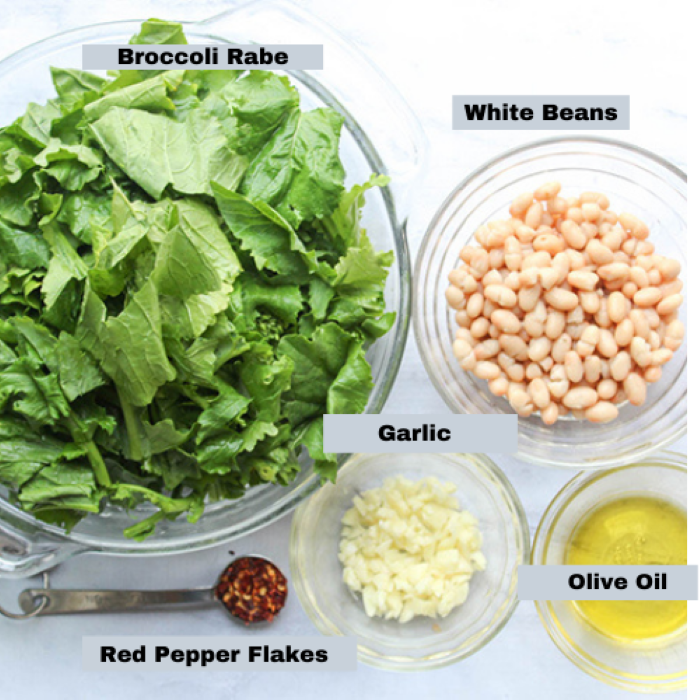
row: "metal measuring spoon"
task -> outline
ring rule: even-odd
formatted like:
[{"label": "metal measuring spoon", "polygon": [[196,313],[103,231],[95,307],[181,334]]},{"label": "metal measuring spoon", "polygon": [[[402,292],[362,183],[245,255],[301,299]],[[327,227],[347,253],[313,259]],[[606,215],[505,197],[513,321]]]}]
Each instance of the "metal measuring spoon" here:
[{"label": "metal measuring spoon", "polygon": [[[38,616],[89,613],[104,613],[146,610],[160,610],[175,607],[201,607],[217,604],[222,605],[233,618],[248,623],[272,619],[285,604],[287,592],[287,580],[276,566],[267,558],[255,555],[235,558],[224,570],[213,587],[165,590],[63,590],[49,588],[47,576],[44,581],[44,588],[24,590],[19,597],[19,605],[26,616]],[[274,613],[269,611],[264,619],[246,619],[232,607],[230,595],[227,602],[225,594],[229,591],[234,595],[246,596],[250,594],[247,590],[235,591],[231,589],[231,574],[236,572],[238,565],[246,560],[267,565],[279,577],[280,591]],[[267,594],[269,586],[265,586]]]}]

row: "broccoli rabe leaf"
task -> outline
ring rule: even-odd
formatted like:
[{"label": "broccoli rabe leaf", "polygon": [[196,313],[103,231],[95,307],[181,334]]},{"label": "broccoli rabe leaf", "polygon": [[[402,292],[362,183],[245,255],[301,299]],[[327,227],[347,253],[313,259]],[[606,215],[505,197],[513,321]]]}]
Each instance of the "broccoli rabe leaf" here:
[{"label": "broccoli rabe leaf", "polygon": [[279,211],[282,216],[295,227],[305,220],[311,220],[331,214],[338,204],[343,188],[344,170],[338,154],[339,137],[343,121],[339,114],[329,109],[319,109],[304,113],[297,109],[292,112],[252,161],[246,173],[241,186],[243,194],[253,201],[262,200]]},{"label": "broccoli rabe leaf", "polygon": [[89,127],[103,150],[125,174],[155,199],[159,199],[168,185],[182,194],[211,194],[210,182],[215,181],[230,189],[236,189],[244,174],[248,163],[246,158],[232,151],[220,124],[213,116],[200,110],[192,110],[183,122],[176,121],[167,115],[115,106],[109,109]]}]

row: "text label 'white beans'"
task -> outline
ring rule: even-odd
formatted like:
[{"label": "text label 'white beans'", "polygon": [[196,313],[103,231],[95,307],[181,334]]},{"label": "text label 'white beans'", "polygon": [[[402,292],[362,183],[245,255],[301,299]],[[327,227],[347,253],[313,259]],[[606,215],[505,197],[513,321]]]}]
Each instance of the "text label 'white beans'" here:
[{"label": "text label 'white beans'", "polygon": [[583,129],[630,130],[630,97],[626,95],[567,95],[549,96],[531,95],[525,96],[483,95],[477,96],[453,95],[452,130],[579,130]]}]

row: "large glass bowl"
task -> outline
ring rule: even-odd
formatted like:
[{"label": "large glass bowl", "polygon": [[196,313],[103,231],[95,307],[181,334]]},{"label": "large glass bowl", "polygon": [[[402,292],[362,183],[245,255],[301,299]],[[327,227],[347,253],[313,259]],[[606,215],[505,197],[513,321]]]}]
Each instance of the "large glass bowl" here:
[{"label": "large glass bowl", "polygon": [[[517,606],[517,568],[529,560],[529,530],[520,500],[506,476],[489,458],[480,454],[406,454],[355,454],[339,475],[337,485],[328,484],[301,505],[294,515],[290,540],[290,571],[296,593],[307,615],[323,634],[355,637],[358,643],[358,657],[364,664],[397,671],[415,671],[442,668],[476,653],[504,628]],[[353,498],[361,492],[381,486],[386,477],[403,476],[413,481],[431,476],[455,485],[460,507],[476,516],[483,536],[482,550],[487,562],[486,569],[472,577],[468,599],[444,618],[417,617],[407,623],[367,617],[360,597],[345,586],[342,579],[342,566],[338,558],[342,516],[353,504]]]},{"label": "large glass bowl", "polygon": [[[657,253],[678,259],[684,266],[680,276],[684,281],[688,272],[686,242],[686,175],[676,167],[652,153],[624,143],[592,137],[567,137],[543,140],[511,150],[471,173],[448,197],[429,226],[417,258],[414,279],[414,331],[425,368],[439,393],[454,413],[514,413],[506,399],[491,395],[485,382],[462,370],[453,355],[452,346],[458,326],[445,298],[448,273],[459,265],[459,251],[470,242],[477,228],[492,219],[505,217],[513,197],[554,179],[563,183],[563,196],[594,190],[608,195],[613,211],[634,213],[649,225]],[[519,457],[538,464],[596,470],[638,460],[684,435],[686,428],[686,371],[687,347],[684,343],[664,369],[662,380],[648,386],[647,400],[643,406],[622,405],[618,419],[607,424],[595,424],[568,417],[551,426],[545,425],[537,414],[519,420]],[[686,323],[687,303],[680,308],[680,319]]]},{"label": "large glass bowl", "polygon": [[[319,43],[324,45],[324,71],[290,72],[290,77],[299,90],[304,108],[330,105],[346,117],[340,148],[349,183],[362,182],[374,171],[392,176],[392,187],[369,193],[364,224],[376,248],[394,251],[396,261],[386,284],[387,309],[397,311],[397,321],[391,332],[374,344],[368,354],[375,384],[366,411],[379,413],[393,384],[403,352],[410,318],[410,265],[405,233],[406,211],[402,203],[409,200],[409,187],[420,173],[426,142],[417,121],[400,97],[377,69],[329,28],[286,2],[253,3],[203,22],[183,24],[191,43]],[[11,505],[0,489],[0,576],[29,576],[58,563],[73,554],[85,551],[134,555],[177,552],[205,547],[252,532],[290,511],[319,485],[310,460],[302,459],[300,475],[289,488],[270,485],[252,488],[243,499],[210,505],[196,525],[182,520],[161,523],[155,535],[140,544],[123,538],[122,529],[152,512],[148,504],[130,515],[114,507],[82,521],[68,537],[61,529],[43,524]],[[0,124],[7,124],[24,112],[29,101],[43,103],[53,94],[49,66],[80,67],[83,43],[125,43],[139,28],[139,21],[95,25],[60,34],[28,47],[0,62]]]},{"label": "large glass bowl", "polygon": [[[535,605],[545,629],[560,651],[579,668],[594,677],[610,685],[632,691],[662,693],[680,690],[687,686],[687,632],[684,628],[669,638],[660,641],[623,645],[605,636],[583,621],[570,601],[537,601]],[[532,553],[532,565],[562,565],[565,560],[567,544],[573,531],[585,516],[604,502],[628,496],[650,496],[663,499],[687,512],[687,467],[685,455],[668,452],[662,452],[641,462],[598,473],[581,473],[564,486],[548,507],[542,518],[535,535]]]}]

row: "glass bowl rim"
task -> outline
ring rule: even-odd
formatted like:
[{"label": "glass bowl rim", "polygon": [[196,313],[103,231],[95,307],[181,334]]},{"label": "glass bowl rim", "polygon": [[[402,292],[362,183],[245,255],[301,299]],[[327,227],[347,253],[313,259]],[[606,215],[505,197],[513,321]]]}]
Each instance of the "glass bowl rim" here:
[{"label": "glass bowl rim", "polygon": [[[520,602],[517,596],[518,565],[529,561],[531,548],[530,539],[530,528],[521,499],[506,474],[488,455],[480,453],[444,453],[435,456],[462,459],[469,457],[478,470],[480,479],[490,480],[497,487],[499,496],[499,510],[504,506],[512,517],[515,538],[517,562],[508,578],[511,591],[499,609],[498,622],[471,644],[463,642],[449,650],[416,658],[398,655],[382,655],[358,643],[358,659],[369,666],[392,671],[409,672],[433,670],[447,667],[476,653],[494,639],[507,625]],[[317,607],[308,593],[308,578],[301,572],[298,553],[300,549],[302,522],[306,511],[321,494],[321,488],[293,514],[289,542],[289,560],[290,574],[301,606],[318,631],[327,636],[340,634],[337,629]],[[356,453],[346,462],[346,467],[353,468],[355,460],[378,455]]]}]

